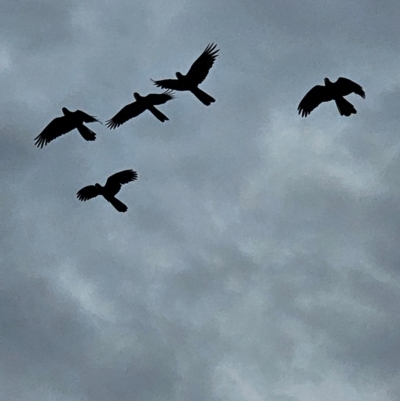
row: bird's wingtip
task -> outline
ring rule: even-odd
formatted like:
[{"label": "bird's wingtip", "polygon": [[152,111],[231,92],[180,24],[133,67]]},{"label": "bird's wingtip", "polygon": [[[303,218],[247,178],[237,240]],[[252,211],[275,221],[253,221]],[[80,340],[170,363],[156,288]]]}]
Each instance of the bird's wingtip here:
[{"label": "bird's wingtip", "polygon": [[164,91],[163,94],[170,96],[171,100],[172,99],[176,98],[176,94],[173,89],[168,89]]},{"label": "bird's wingtip", "polygon": [[205,50],[206,53],[212,53],[213,56],[216,57],[218,56],[218,51],[219,53],[220,49],[217,49],[217,44],[213,42],[208,44]]},{"label": "bird's wingtip", "polygon": [[163,87],[162,84],[161,85],[158,81],[151,79],[151,80],[156,87],[158,87],[162,88]]},{"label": "bird's wingtip", "polygon": [[107,128],[111,129],[115,129],[116,127],[116,123],[111,119],[109,120],[107,120],[105,125],[106,125]]},{"label": "bird's wingtip", "polygon": [[46,145],[46,141],[42,138],[41,139],[40,134],[38,137],[34,138],[34,145],[38,148],[42,148]]}]

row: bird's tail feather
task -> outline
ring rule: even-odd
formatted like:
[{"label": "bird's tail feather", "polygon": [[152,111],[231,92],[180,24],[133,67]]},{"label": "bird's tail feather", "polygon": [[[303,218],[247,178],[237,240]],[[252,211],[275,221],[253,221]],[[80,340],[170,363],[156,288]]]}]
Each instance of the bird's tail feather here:
[{"label": "bird's tail feather", "polygon": [[82,124],[83,125],[78,126],[77,128],[82,137],[87,141],[94,141],[96,138],[96,134],[91,130]]},{"label": "bird's tail feather", "polygon": [[357,112],[354,106],[344,98],[342,97],[335,99],[335,101],[340,115],[349,116],[352,114],[357,114]]},{"label": "bird's tail feather", "polygon": [[148,109],[159,121],[164,122],[168,120],[170,119],[156,108],[153,106],[149,106]]},{"label": "bird's tail feather", "polygon": [[205,92],[198,88],[196,88],[192,90],[192,92],[204,105],[208,106],[212,103],[215,102],[215,99],[211,96]]},{"label": "bird's tail feather", "polygon": [[121,212],[125,212],[129,209],[128,208],[126,205],[116,198],[110,198],[112,199],[107,199],[115,208],[117,211]]}]

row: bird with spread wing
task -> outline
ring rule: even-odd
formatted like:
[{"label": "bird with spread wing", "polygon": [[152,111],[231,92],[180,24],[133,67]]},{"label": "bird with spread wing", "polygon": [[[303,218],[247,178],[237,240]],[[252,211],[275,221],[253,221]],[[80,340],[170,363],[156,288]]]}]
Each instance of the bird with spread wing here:
[{"label": "bird with spread wing", "polygon": [[199,88],[198,87],[206,78],[218,55],[219,49],[216,49],[217,45],[213,43],[210,43],[203,52],[192,65],[187,74],[185,75],[179,72],[176,72],[176,79],[152,80],[155,85],[164,89],[172,89],[178,91],[191,91],[204,105],[208,106],[216,100],[214,98]]},{"label": "bird with spread wing", "polygon": [[349,116],[358,112],[353,105],[343,97],[353,93],[357,94],[363,98],[365,98],[365,93],[362,87],[358,84],[347,78],[339,77],[336,82],[332,82],[327,78],[324,79],[325,86],[317,85],[312,88],[304,97],[301,101],[298,107],[298,112],[302,117],[306,117],[317,107],[322,103],[334,100],[341,116]]},{"label": "bird with spread wing", "polygon": [[141,96],[135,91],[133,95],[136,101],[125,106],[112,118],[106,122],[106,126],[111,129],[115,129],[129,120],[136,117],[142,113],[146,110],[150,111],[159,121],[164,122],[168,120],[168,117],[158,110],[155,106],[163,104],[170,100],[174,99],[174,94],[172,90],[168,90],[160,94],[150,94],[146,96]]},{"label": "bird with spread wing", "polygon": [[129,208],[114,196],[121,190],[122,185],[137,180],[138,176],[137,172],[132,170],[124,170],[110,176],[107,180],[105,186],[101,186],[101,185],[97,183],[94,185],[87,186],[83,188],[77,192],[77,198],[82,201],[86,201],[98,196],[101,195],[109,202],[114,206],[117,211],[122,212],[126,212]]},{"label": "bird with spread wing", "polygon": [[62,110],[64,116],[58,117],[52,120],[34,140],[36,146],[42,148],[50,142],[59,137],[75,129],[77,129],[83,138],[87,141],[93,141],[96,139],[96,135],[93,131],[86,127],[83,123],[101,122],[94,117],[80,110],[73,112],[64,107]]}]

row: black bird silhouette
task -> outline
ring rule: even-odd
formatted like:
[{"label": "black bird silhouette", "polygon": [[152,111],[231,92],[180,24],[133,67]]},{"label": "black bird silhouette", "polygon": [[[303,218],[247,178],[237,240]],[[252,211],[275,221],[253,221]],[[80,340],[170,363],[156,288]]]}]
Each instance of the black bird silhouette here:
[{"label": "black bird silhouette", "polygon": [[136,92],[132,93],[136,101],[127,105],[120,110],[114,117],[106,122],[106,126],[111,129],[114,129],[125,123],[127,121],[139,115],[145,111],[145,110],[149,110],[156,118],[162,122],[169,120],[168,117],[158,110],[154,105],[161,105],[174,98],[174,94],[172,90],[168,90],[160,94],[150,94],[143,97]]},{"label": "black bird silhouette", "polygon": [[101,195],[109,202],[114,206],[117,211],[122,212],[126,212],[128,209],[128,207],[114,196],[120,191],[122,184],[126,184],[137,179],[138,175],[136,171],[130,170],[124,170],[112,175],[108,178],[104,187],[97,183],[94,185],[90,185],[83,188],[77,192],[77,198],[82,201],[86,201],[95,197]]},{"label": "black bird silhouette", "polygon": [[97,135],[82,123],[98,122],[102,123],[94,117],[80,110],[73,112],[64,107],[62,110],[64,116],[53,119],[34,140],[36,146],[42,148],[53,140],[75,129],[77,129],[83,138],[87,141],[94,141]]},{"label": "black bird silhouette", "polygon": [[336,82],[332,82],[327,78],[324,79],[325,86],[318,85],[313,87],[304,97],[301,101],[298,107],[298,112],[302,117],[306,117],[317,107],[323,102],[334,100],[339,111],[340,115],[349,116],[352,114],[356,114],[357,112],[353,105],[342,97],[353,93],[357,94],[363,98],[365,98],[365,93],[362,87],[358,84],[346,78],[339,77]]},{"label": "black bird silhouette", "polygon": [[181,74],[180,72],[176,72],[177,79],[169,79],[154,81],[156,80],[151,79],[154,84],[158,87],[180,91],[191,91],[204,105],[208,106],[216,100],[197,86],[204,81],[213,65],[215,60],[218,55],[219,49],[216,50],[216,44],[210,43],[204,51],[193,64],[186,75]]}]

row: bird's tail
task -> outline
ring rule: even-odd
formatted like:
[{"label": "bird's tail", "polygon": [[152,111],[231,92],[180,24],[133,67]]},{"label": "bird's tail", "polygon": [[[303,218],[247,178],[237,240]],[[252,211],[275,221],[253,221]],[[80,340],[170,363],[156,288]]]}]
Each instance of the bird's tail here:
[{"label": "bird's tail", "polygon": [[357,112],[353,105],[344,98],[342,97],[340,97],[336,99],[335,100],[340,115],[349,116],[352,114],[357,114]]},{"label": "bird's tail", "polygon": [[114,198],[107,199],[115,208],[117,211],[122,212],[126,212],[128,209],[128,207],[123,203],[121,201],[114,197]]},{"label": "bird's tail", "polygon": [[161,112],[155,107],[152,105],[148,107],[148,109],[159,121],[164,122],[168,120],[169,120],[168,117]]},{"label": "bird's tail", "polygon": [[82,124],[83,125],[78,126],[77,128],[82,137],[87,141],[94,141],[96,138],[96,134],[91,130]]},{"label": "bird's tail", "polygon": [[208,106],[212,103],[215,102],[215,99],[211,96],[205,92],[198,88],[196,88],[190,91],[205,105]]}]

